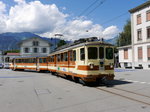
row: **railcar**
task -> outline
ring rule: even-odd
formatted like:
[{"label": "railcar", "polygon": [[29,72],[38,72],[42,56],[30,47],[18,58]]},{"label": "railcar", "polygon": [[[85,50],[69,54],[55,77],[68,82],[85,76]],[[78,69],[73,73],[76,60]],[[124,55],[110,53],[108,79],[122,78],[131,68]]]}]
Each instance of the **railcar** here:
[{"label": "railcar", "polygon": [[47,71],[48,69],[47,56],[43,56],[39,57],[35,56],[37,57],[33,56],[28,57],[30,56],[26,57],[20,57],[12,59],[12,62],[10,68],[15,71],[18,70],[26,70],[24,69],[32,70],[40,72],[41,71]]},{"label": "railcar", "polygon": [[114,46],[110,44],[103,41],[99,41],[96,37],[92,37],[92,38],[81,39],[70,44],[60,47],[53,52],[48,55],[49,56],[41,57],[22,57],[13,59],[11,66],[12,71],[13,70],[23,70],[28,69],[38,71],[50,71],[51,73],[59,75],[66,78],[70,78],[76,81],[80,81],[83,83],[99,82],[103,80],[113,80],[114,78]]},{"label": "railcar", "polygon": [[104,80],[113,80],[114,78],[114,46],[110,44],[106,43],[102,41],[98,41],[97,38],[93,37],[92,38],[82,39],[79,40],[73,43],[74,44],[67,45],[57,49],[55,52],[51,53],[48,57],[49,58],[48,63],[48,70],[59,75],[66,77],[70,77],[76,81],[81,81],[85,83],[94,82],[98,82]]}]

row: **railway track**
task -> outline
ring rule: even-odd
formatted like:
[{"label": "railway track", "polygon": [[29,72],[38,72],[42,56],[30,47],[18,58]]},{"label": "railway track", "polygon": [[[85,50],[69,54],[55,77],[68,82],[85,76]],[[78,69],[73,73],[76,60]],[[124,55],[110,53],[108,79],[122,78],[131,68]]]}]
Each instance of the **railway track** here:
[{"label": "railway track", "polygon": [[126,99],[136,102],[143,104],[148,105],[150,106],[150,96],[145,95],[131,91],[126,90],[114,87],[110,88],[106,88],[96,87],[97,90],[100,90],[114,95],[119,96]]}]

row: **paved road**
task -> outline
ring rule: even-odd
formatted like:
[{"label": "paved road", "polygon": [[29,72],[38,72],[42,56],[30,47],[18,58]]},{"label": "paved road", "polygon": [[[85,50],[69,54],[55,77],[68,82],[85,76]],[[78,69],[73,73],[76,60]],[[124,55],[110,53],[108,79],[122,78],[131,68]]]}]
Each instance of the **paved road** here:
[{"label": "paved road", "polygon": [[4,69],[0,69],[0,112],[150,112],[150,71],[142,70],[129,70],[117,69],[115,73],[116,76],[114,81],[109,82],[109,85],[107,86],[102,85],[97,87],[92,87],[82,86],[82,85],[59,77],[53,76],[49,73],[24,72],[18,71],[19,72]]}]

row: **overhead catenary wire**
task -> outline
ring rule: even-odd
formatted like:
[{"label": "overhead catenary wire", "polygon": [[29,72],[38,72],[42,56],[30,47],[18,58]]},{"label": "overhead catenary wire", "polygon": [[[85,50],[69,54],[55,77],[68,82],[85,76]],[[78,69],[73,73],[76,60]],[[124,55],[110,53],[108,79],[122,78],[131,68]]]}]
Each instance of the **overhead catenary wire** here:
[{"label": "overhead catenary wire", "polygon": [[84,10],[79,14],[79,17],[83,15],[85,13],[94,5],[99,1],[101,0],[96,0],[91,4]]},{"label": "overhead catenary wire", "polygon": [[126,15],[127,14],[129,13],[127,12],[125,12],[121,14],[120,15],[106,21],[101,24],[102,25],[104,25],[117,19],[121,17]]},{"label": "overhead catenary wire", "polygon": [[89,15],[93,12],[107,0],[102,0],[102,1],[89,12],[85,15],[87,16]]}]

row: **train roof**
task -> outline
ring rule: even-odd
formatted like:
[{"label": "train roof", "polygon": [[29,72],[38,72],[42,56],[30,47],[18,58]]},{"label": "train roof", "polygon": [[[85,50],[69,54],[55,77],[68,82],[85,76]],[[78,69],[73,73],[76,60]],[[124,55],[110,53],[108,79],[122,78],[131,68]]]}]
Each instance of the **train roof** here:
[{"label": "train roof", "polygon": [[100,40],[96,37],[91,37],[89,38],[84,38],[77,40],[72,43],[67,44],[60,47],[55,50],[56,51],[51,52],[51,54],[59,52],[66,50],[67,50],[79,47],[89,45],[95,45],[110,46],[115,46],[111,44],[103,41],[103,39]]},{"label": "train roof", "polygon": [[26,58],[38,58],[43,57],[47,57],[47,55],[42,55],[38,56],[20,56],[13,59],[19,58],[17,59]]}]

